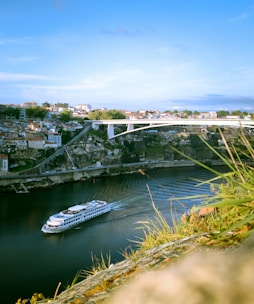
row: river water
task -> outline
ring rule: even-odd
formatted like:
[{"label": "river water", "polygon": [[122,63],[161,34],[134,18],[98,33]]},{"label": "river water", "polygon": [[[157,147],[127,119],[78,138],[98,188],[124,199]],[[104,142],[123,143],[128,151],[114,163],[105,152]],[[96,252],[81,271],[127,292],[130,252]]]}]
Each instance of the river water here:
[{"label": "river water", "polygon": [[[155,204],[170,224],[171,219],[170,204],[170,199],[191,195],[210,193],[208,184],[197,187],[198,180],[207,180],[212,177],[211,173],[201,168],[196,167],[188,168],[177,168],[157,169],[148,172],[144,175],[140,174],[98,178],[94,181],[87,181],[64,184],[48,189],[35,190],[27,194],[0,194],[0,254],[1,286],[0,302],[5,304],[14,303],[19,297],[30,298],[34,292],[42,292],[45,296],[52,297],[59,282],[63,283],[60,291],[70,284],[78,270],[91,268],[92,256],[100,257],[110,255],[112,263],[123,259],[123,253],[128,246],[134,247],[134,241],[143,236],[142,229],[138,229],[140,221],[144,221],[154,216],[149,189]],[[55,235],[45,235],[40,231],[41,227],[50,215],[72,205],[94,199],[101,199],[110,202],[112,206],[112,212],[82,224],[74,229]],[[200,204],[199,200],[186,200],[174,200],[173,209],[175,216],[179,216],[193,205]]]}]

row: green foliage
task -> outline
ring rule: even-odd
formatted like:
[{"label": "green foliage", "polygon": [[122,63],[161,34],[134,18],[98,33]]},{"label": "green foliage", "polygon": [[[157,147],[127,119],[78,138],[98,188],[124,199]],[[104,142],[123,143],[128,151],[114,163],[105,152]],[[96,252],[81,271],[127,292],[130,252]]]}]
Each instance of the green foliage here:
[{"label": "green foliage", "polygon": [[201,147],[204,147],[205,145],[198,135],[196,134],[190,134],[189,136],[190,142],[193,147],[193,148],[197,149]]},{"label": "green foliage", "polygon": [[235,110],[231,112],[231,115],[236,116],[241,116],[242,113],[241,110]]},{"label": "green foliage", "polygon": [[[141,227],[144,231],[144,239],[137,244],[141,247],[135,255],[159,245],[174,240],[178,240],[190,235],[200,235],[199,242],[216,245],[225,246],[236,244],[241,241],[254,231],[254,215],[253,211],[254,205],[254,168],[246,162],[243,162],[234,146],[229,147],[221,130],[220,135],[223,140],[229,156],[224,156],[218,152],[201,137],[200,140],[212,150],[224,163],[229,168],[229,172],[225,173],[221,173],[195,160],[173,147],[171,148],[181,155],[215,174],[215,178],[201,183],[208,183],[213,193],[211,196],[203,195],[188,198],[198,198],[203,200],[203,204],[199,206],[195,206],[190,210],[188,214],[183,214],[180,220],[175,220],[172,210],[172,204],[187,198],[177,198],[176,202],[172,197],[170,203],[170,208],[172,217],[173,227],[170,227],[162,215],[155,207],[152,201],[154,207],[156,219],[152,221],[141,222]],[[243,130],[241,130],[240,139],[242,143],[246,148],[245,157],[253,165],[254,151]],[[204,216],[200,216],[199,212],[202,208],[210,211]],[[204,232],[207,236],[204,238]]]},{"label": "green foliage", "polygon": [[49,107],[50,107],[50,103],[48,102],[44,102],[43,104],[42,102],[42,107],[46,108]]},{"label": "green foliage", "polygon": [[182,118],[187,118],[192,115],[192,111],[188,110],[183,110],[182,113]]},{"label": "green foliage", "polygon": [[72,120],[73,116],[72,112],[68,110],[65,110],[61,111],[59,116],[59,120],[63,122],[67,122]]},{"label": "green foliage", "polygon": [[67,130],[62,130],[61,134],[62,136],[62,144],[65,144],[71,140],[72,136],[71,132]]},{"label": "green foliage", "polygon": [[88,118],[91,120],[101,120],[118,119],[124,119],[126,118],[124,114],[120,111],[114,110],[103,111],[99,110],[95,110],[95,111],[90,112]]},{"label": "green foliage", "polygon": [[35,107],[27,108],[26,109],[26,114],[27,118],[35,119],[39,119],[43,120],[46,116],[48,112],[48,110],[43,107],[37,106],[33,106]]},{"label": "green foliage", "polygon": [[17,119],[19,118],[20,110],[19,108],[7,107],[5,110],[6,117],[7,115],[9,118],[13,118]]},{"label": "green foliage", "polygon": [[221,110],[219,111],[217,111],[217,117],[219,118],[224,117],[230,115],[230,112],[229,111]]},{"label": "green foliage", "polygon": [[[23,158],[22,160],[24,164],[25,163],[24,165],[16,167],[10,169],[11,172],[18,172],[32,168],[36,165],[36,162],[35,161],[31,159],[27,159]],[[12,162],[13,161],[9,162],[12,163]]]},{"label": "green foliage", "polygon": [[98,137],[106,141],[107,139],[107,134],[106,129],[102,128],[98,129],[100,130],[90,129],[88,132],[89,135],[93,135]]},{"label": "green foliage", "polygon": [[69,105],[68,103],[63,103],[59,102],[55,105],[58,107],[62,108],[66,108],[67,109]]}]

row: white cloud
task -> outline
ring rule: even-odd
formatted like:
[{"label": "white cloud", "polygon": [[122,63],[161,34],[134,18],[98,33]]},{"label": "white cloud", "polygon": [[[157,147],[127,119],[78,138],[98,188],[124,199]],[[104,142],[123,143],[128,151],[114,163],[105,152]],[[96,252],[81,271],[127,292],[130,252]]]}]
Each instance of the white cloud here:
[{"label": "white cloud", "polygon": [[37,57],[31,56],[26,56],[22,57],[7,57],[5,60],[6,63],[9,64],[19,64],[35,61],[37,60]]},{"label": "white cloud", "polygon": [[248,12],[243,12],[245,13],[242,13],[237,16],[233,17],[229,19],[229,22],[239,22],[243,21],[252,17],[252,13]]},{"label": "white cloud", "polygon": [[19,38],[13,37],[6,37],[3,35],[1,35],[0,40],[0,46],[14,45],[18,45],[31,44],[34,40],[34,38],[30,37],[17,37]]},{"label": "white cloud", "polygon": [[144,72],[140,69],[120,69],[120,70],[105,72],[107,73],[100,73],[93,76],[88,77],[82,80],[83,88],[86,89],[98,89],[105,88],[110,85],[114,85],[114,83],[124,82],[125,83],[131,83],[136,81],[142,77]]},{"label": "white cloud", "polygon": [[40,75],[32,74],[28,74],[10,73],[0,72],[0,82],[11,81],[20,81],[37,80],[41,80],[45,79],[45,77]]}]

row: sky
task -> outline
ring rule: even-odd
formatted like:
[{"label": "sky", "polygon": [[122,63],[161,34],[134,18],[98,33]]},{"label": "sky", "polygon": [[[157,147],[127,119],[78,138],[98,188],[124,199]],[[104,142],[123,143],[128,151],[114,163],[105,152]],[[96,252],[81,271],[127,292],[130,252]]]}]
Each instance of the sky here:
[{"label": "sky", "polygon": [[254,0],[0,0],[0,104],[17,104],[34,101],[40,104],[44,102],[55,103],[67,103],[72,106],[80,104],[89,104],[94,108],[121,109],[135,111],[143,109],[150,110],[193,110],[202,111],[235,110],[254,111]]}]

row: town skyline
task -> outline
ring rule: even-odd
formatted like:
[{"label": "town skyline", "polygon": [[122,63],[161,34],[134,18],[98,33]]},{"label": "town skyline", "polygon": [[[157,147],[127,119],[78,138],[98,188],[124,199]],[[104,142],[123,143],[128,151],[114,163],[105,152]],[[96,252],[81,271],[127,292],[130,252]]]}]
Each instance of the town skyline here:
[{"label": "town skyline", "polygon": [[177,107],[169,108],[161,110],[154,108],[137,108],[137,110],[131,110],[127,108],[122,108],[120,109],[103,107],[101,108],[95,108],[90,104],[85,103],[81,103],[73,105],[67,103],[57,102],[48,103],[50,102],[37,103],[35,100],[31,102],[27,102],[14,104],[15,103],[7,104],[1,104],[0,102],[0,107],[22,108],[43,107],[47,108],[51,111],[55,109],[60,112],[63,110],[68,110],[73,112],[81,110],[87,113],[94,111],[109,111],[113,110],[120,111],[128,113],[128,112],[132,113],[153,112],[163,113],[166,112],[184,112],[188,111],[193,113],[197,112],[200,113],[205,112],[203,113],[216,112],[225,112],[232,113],[237,112],[253,114],[254,112],[254,107],[244,107],[242,103],[240,105],[234,106],[234,104],[227,108],[225,107],[217,107],[219,108],[214,110],[204,109],[204,110],[196,108],[191,108]]}]

